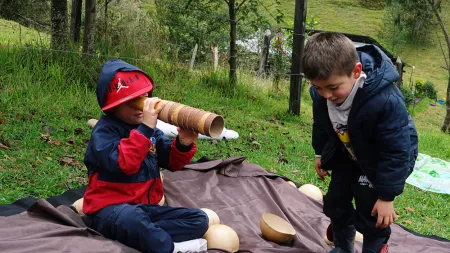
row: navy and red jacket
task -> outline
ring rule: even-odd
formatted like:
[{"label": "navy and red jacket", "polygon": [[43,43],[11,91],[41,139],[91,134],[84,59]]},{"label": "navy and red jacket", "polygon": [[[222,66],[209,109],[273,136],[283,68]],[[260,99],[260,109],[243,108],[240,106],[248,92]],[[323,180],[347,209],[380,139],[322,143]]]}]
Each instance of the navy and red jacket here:
[{"label": "navy and red jacket", "polygon": [[[164,193],[160,173],[160,167],[172,170],[180,170],[192,160],[196,150],[195,142],[189,146],[182,145],[178,139],[169,139],[157,128],[153,129],[144,124],[134,125],[127,124],[110,113],[105,113],[94,127],[85,155],[84,162],[88,170],[89,182],[84,197],[83,212],[88,215],[93,214],[105,207],[110,205],[127,203],[132,204],[157,204],[162,198]],[[97,85],[97,96],[100,107],[103,107],[104,97],[98,94],[105,94],[111,80],[117,71],[141,71],[134,66],[123,63],[117,62],[105,71],[105,65]],[[113,76],[105,78],[105,74]]]}]

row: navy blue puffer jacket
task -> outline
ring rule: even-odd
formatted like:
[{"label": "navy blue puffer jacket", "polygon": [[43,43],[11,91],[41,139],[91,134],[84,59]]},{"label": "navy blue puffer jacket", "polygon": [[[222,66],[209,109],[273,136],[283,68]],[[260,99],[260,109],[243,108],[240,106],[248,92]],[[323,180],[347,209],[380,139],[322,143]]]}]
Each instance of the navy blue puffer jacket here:
[{"label": "navy blue puffer jacket", "polygon": [[[418,136],[412,119],[405,106],[401,92],[393,83],[399,79],[399,75],[390,59],[377,47],[373,45],[367,45],[357,49],[360,61],[367,76],[364,86],[358,90],[355,96],[348,120],[348,131],[355,155],[363,171],[376,189],[379,199],[390,201],[403,192],[405,181],[412,171],[418,152]],[[314,118],[312,140],[313,147],[317,155],[321,155],[321,168],[328,170],[335,169],[339,167],[349,166],[350,160],[346,150],[334,131],[329,118],[326,99],[320,96],[313,85],[309,90],[313,101],[313,112]]]}]

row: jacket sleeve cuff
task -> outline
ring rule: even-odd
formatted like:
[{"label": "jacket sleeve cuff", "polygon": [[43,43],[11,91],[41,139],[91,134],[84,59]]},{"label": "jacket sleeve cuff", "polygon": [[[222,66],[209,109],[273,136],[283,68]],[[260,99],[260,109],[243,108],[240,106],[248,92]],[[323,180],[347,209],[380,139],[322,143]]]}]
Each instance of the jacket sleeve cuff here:
[{"label": "jacket sleeve cuff", "polygon": [[395,197],[396,196],[378,196],[378,199],[385,201],[394,201]]},{"label": "jacket sleeve cuff", "polygon": [[136,130],[138,131],[145,136],[150,139],[153,135],[155,131],[155,130],[142,123],[141,123]]},{"label": "jacket sleeve cuff", "polygon": [[183,145],[179,140],[179,138],[177,135],[176,140],[176,148],[181,152],[189,152],[192,148],[194,144],[195,143],[193,143],[188,146]]}]

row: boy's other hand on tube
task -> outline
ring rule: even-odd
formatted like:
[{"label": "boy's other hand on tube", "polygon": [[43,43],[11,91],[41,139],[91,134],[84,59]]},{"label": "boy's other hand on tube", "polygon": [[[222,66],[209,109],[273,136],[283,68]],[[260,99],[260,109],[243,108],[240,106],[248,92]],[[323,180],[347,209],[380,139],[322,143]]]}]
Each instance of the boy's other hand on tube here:
[{"label": "boy's other hand on tube", "polygon": [[181,144],[185,146],[189,146],[190,145],[196,141],[199,135],[199,133],[195,131],[178,127],[177,129],[178,133],[178,137]]},{"label": "boy's other hand on tube", "polygon": [[160,103],[161,99],[154,97],[156,98],[149,98],[144,101],[143,112],[143,120],[142,122],[152,129],[155,129],[156,127],[158,115],[162,109],[163,107],[164,106],[160,106],[156,109],[155,110],[155,106],[159,101]]}]

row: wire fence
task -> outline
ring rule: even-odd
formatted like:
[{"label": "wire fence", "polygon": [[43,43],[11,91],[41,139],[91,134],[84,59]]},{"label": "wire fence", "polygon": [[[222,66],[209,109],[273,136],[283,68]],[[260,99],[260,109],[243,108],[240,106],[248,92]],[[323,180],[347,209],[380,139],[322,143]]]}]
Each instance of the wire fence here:
[{"label": "wire fence", "polygon": [[[290,76],[302,74],[291,74],[290,68],[291,62],[291,50],[289,40],[291,40],[292,32],[290,28],[284,27],[273,28],[267,36],[268,26],[261,26],[259,30],[253,34],[249,34],[246,38],[238,40],[236,42],[237,51],[235,56],[230,56],[229,47],[223,47],[219,49],[218,68],[222,70],[226,70],[235,71],[239,73],[253,74],[265,78],[286,79]],[[142,62],[151,63],[155,59],[154,55],[146,55],[146,53],[141,51],[143,46],[136,47],[136,41],[130,40],[128,47],[134,48],[134,50],[121,50],[119,47],[108,49],[113,43],[104,38],[96,41],[97,47],[96,53],[84,53],[80,48],[56,49],[50,47],[50,31],[51,27],[25,15],[13,12],[19,19],[32,24],[38,29],[33,28],[21,29],[24,26],[17,23],[1,23],[0,27],[9,28],[14,30],[17,37],[9,36],[9,40],[16,40],[14,43],[0,39],[0,48],[6,49],[29,50],[45,53],[56,53],[82,57],[87,56],[101,60],[116,58],[138,62]],[[145,45],[147,50],[151,48],[159,53],[156,58],[168,61],[176,62],[188,68],[189,63],[193,56],[191,51],[185,50],[180,53],[179,48],[187,48],[187,45],[181,45],[165,40],[157,44],[151,44]],[[196,56],[194,68],[214,68],[214,54],[203,45],[203,50],[200,50]],[[232,57],[236,57],[237,68],[230,70],[229,63]],[[36,32],[39,38],[38,42],[26,36]],[[245,25],[245,22],[239,21],[241,25]],[[191,45],[192,49],[196,45]],[[106,45],[106,51],[104,45]]]}]

